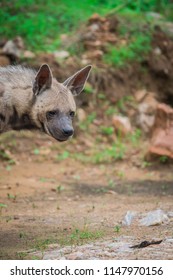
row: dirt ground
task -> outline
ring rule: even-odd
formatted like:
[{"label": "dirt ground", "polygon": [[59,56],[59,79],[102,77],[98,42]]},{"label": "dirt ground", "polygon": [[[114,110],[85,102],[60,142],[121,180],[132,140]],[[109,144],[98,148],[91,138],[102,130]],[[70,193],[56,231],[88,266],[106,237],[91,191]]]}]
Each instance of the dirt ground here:
[{"label": "dirt ground", "polygon": [[[152,210],[161,209],[167,213],[173,211],[173,190],[172,183],[173,177],[171,164],[157,164],[146,166],[139,165],[129,156],[126,160],[109,163],[97,164],[85,163],[70,157],[55,162],[54,156],[73,143],[72,149],[75,149],[75,142],[59,143],[55,145],[55,141],[46,136],[42,136],[32,133],[27,136],[12,133],[8,137],[6,143],[9,141],[17,143],[12,151],[12,156],[17,164],[11,165],[6,161],[0,161],[0,203],[5,207],[1,207],[0,224],[0,259],[25,259],[46,258],[55,258],[78,259],[83,258],[122,259],[173,259],[173,219],[156,226],[141,226],[137,221],[128,226],[123,226],[122,221],[128,211],[135,211],[142,216]],[[161,244],[154,245],[141,249],[130,249],[130,246],[138,244],[145,240],[149,241],[156,240],[163,240]],[[108,244],[120,244],[125,246],[124,251],[113,247],[109,253]],[[56,248],[57,253],[52,257],[50,252]],[[38,151],[34,148],[37,143],[41,147]],[[82,249],[82,258],[79,253]]]}]

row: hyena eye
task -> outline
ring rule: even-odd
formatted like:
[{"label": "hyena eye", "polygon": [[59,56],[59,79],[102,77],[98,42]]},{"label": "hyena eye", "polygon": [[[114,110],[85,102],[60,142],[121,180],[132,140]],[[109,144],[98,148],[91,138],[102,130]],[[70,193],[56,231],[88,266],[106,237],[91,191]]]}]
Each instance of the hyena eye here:
[{"label": "hyena eye", "polygon": [[56,111],[51,111],[47,112],[46,116],[47,114],[47,118],[48,116],[50,118],[55,116],[57,113]]},{"label": "hyena eye", "polygon": [[70,112],[70,116],[72,119],[75,115],[75,112],[73,111]]}]

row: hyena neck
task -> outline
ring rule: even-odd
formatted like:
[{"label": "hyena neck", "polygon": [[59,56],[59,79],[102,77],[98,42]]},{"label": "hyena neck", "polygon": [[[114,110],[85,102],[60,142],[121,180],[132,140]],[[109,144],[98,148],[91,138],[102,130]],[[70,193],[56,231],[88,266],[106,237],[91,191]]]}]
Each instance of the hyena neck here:
[{"label": "hyena neck", "polygon": [[16,107],[13,107],[12,109],[12,113],[9,119],[9,129],[17,130],[28,129],[30,130],[35,129],[37,128],[32,119],[28,111],[27,112],[22,114],[23,115],[19,115],[17,109],[16,111]]},{"label": "hyena neck", "polygon": [[31,117],[31,111],[33,100],[32,82],[35,76],[35,71],[19,66],[10,66],[3,68],[0,67],[0,133],[13,129],[15,130],[26,129],[32,129],[37,128],[33,121]]},{"label": "hyena neck", "polygon": [[[37,127],[33,120],[31,116],[31,110],[33,102],[32,93],[32,89],[31,87],[26,90],[24,90],[20,89],[20,95],[19,93],[19,89],[15,90],[14,88],[13,90],[13,94],[9,95],[11,94],[4,95],[4,98],[0,98],[0,133],[13,129],[14,130],[31,129],[29,130],[38,128]],[[20,97],[22,96],[23,98]]]}]

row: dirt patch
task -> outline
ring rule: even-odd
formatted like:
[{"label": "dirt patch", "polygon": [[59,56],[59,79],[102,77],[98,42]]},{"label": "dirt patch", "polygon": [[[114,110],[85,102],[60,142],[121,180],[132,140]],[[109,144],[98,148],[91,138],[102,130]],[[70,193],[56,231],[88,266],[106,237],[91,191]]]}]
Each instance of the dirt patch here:
[{"label": "dirt patch", "polygon": [[[13,152],[18,163],[9,170],[6,161],[0,168],[1,175],[0,179],[1,201],[7,207],[1,208],[0,222],[1,226],[0,239],[0,259],[53,258],[76,258],[76,251],[78,258],[101,258],[105,259],[136,258],[142,259],[147,258],[172,258],[172,251],[167,249],[171,247],[172,229],[172,219],[169,223],[151,227],[146,227],[136,224],[129,226],[122,226],[122,221],[127,211],[134,211],[143,214],[156,209],[161,209],[167,212],[173,211],[172,204],[172,166],[151,167],[143,168],[137,167],[131,162],[119,162],[100,164],[84,164],[77,160],[70,158],[55,162],[54,157],[55,150],[53,141],[49,146],[53,148],[45,160],[44,156],[33,154],[33,143],[26,136],[24,141],[18,137],[17,141],[18,145],[15,149],[19,152],[24,143],[25,147],[22,154]],[[164,239],[164,243],[136,251],[128,247],[146,240],[150,241],[154,239]],[[44,145],[50,139],[35,135],[35,142]],[[125,173],[121,179],[119,172],[124,170]],[[51,249],[47,249],[50,244],[56,244]],[[90,246],[94,247],[91,251]],[[64,145],[68,146],[70,142]]]}]

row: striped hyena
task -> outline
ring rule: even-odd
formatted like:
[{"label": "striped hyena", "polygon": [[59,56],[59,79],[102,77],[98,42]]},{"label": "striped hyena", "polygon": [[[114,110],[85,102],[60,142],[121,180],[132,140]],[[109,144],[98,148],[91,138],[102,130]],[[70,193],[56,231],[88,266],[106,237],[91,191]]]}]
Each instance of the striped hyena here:
[{"label": "striped hyena", "polygon": [[73,96],[78,94],[82,91],[91,69],[90,65],[82,69],[67,79],[64,83],[60,83],[52,76],[52,72],[47,64],[43,64],[40,68],[38,72],[21,66],[14,66],[0,67],[0,134],[12,129],[16,130],[25,129],[38,129],[50,135],[59,141],[64,141],[73,135],[74,130],[73,129],[72,122],[76,109],[75,101]]}]

